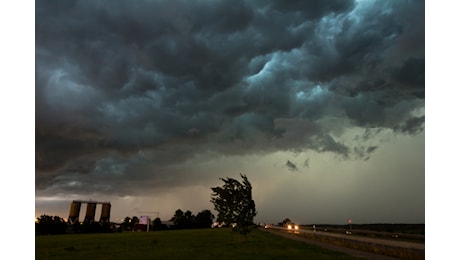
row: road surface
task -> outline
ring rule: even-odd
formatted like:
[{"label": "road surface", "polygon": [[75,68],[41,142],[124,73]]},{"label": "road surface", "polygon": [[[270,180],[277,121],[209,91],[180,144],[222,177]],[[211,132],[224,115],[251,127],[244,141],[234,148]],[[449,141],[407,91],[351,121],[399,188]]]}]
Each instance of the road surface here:
[{"label": "road surface", "polygon": [[[335,245],[306,238],[305,236],[301,236],[300,234],[314,234],[315,232],[308,230],[301,229],[287,232],[286,228],[273,226],[273,227],[262,229],[262,230],[278,235],[288,238],[300,241],[321,247],[327,249],[341,252],[357,257],[365,259],[385,260],[400,259],[398,258],[382,255],[364,251],[340,246]],[[346,238],[367,243],[372,243],[382,245],[406,248],[420,250],[424,251],[424,244],[414,243],[402,241],[395,241],[355,236],[351,237],[350,235],[335,234],[324,232],[318,232],[315,234],[319,234],[340,239]],[[424,259],[424,257],[420,257],[420,259]]]}]

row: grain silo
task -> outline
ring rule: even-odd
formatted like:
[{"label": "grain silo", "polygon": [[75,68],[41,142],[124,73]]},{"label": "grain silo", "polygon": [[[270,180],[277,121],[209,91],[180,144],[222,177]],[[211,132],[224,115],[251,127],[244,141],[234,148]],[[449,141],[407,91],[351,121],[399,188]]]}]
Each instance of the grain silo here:
[{"label": "grain silo", "polygon": [[79,222],[79,217],[81,205],[81,202],[77,201],[72,201],[70,208],[69,216],[68,221],[68,223],[72,225]]},{"label": "grain silo", "polygon": [[102,206],[100,221],[102,223],[109,223],[110,217],[111,204],[109,203],[103,203]]},{"label": "grain silo", "polygon": [[97,203],[92,202],[88,202],[87,205],[86,213],[84,222],[89,223],[87,222],[91,223],[94,222],[96,211],[96,207]]}]

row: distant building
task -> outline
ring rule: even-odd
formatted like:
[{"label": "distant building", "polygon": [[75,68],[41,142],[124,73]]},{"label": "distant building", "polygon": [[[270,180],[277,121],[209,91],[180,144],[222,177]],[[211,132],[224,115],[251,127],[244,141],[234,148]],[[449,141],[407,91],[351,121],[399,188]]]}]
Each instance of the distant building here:
[{"label": "distant building", "polygon": [[175,227],[174,226],[174,221],[161,221],[162,226],[163,225],[166,225],[168,229],[171,228]]}]

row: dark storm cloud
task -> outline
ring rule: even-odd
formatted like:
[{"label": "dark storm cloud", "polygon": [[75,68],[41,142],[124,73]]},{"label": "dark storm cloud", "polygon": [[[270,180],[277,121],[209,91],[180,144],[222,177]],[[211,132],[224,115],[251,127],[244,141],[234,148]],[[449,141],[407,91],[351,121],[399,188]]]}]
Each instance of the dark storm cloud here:
[{"label": "dark storm cloud", "polygon": [[290,171],[298,171],[298,169],[296,165],[297,164],[295,164],[288,160],[286,163],[286,165]]},{"label": "dark storm cloud", "polygon": [[369,146],[367,147],[361,146],[357,147],[354,147],[354,150],[355,154],[356,154],[364,160],[366,161],[370,159],[370,155],[379,147],[375,146]]},{"label": "dark storm cloud", "polygon": [[400,125],[399,130],[405,133],[414,134],[415,134],[422,131],[424,129],[425,117],[423,116],[421,117],[412,117],[408,119]]},{"label": "dark storm cloud", "polygon": [[[373,129],[388,129],[408,134],[417,134],[424,128],[424,117],[412,115],[413,110],[424,106],[424,2],[417,1],[246,1],[36,1],[36,188],[54,193],[64,190],[99,189],[109,193],[114,192],[114,187],[121,185],[120,193],[129,193],[129,188],[148,175],[148,185],[157,186],[162,182],[171,185],[183,175],[167,176],[168,165],[179,164],[199,153],[212,151],[223,154],[266,153],[281,150],[290,151],[298,149],[335,153],[346,158],[356,156],[366,159],[376,149],[374,145],[351,147],[338,138],[337,133],[343,132],[347,127],[338,121],[326,124],[325,119],[337,118],[350,121],[350,125]],[[108,173],[114,178],[102,178]]]},{"label": "dark storm cloud", "polygon": [[305,1],[298,0],[298,1],[276,1],[267,1],[269,6],[274,10],[278,12],[293,13],[298,13],[304,17],[309,20],[313,20],[318,19],[322,17],[331,13],[341,13],[346,11],[350,11],[354,6],[354,0],[344,0],[322,1],[321,0]]}]

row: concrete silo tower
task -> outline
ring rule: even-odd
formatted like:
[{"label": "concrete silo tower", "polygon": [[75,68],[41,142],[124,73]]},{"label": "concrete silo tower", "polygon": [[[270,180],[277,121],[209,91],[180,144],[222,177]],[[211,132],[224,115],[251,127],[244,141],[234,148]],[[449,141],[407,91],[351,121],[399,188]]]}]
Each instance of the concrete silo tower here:
[{"label": "concrete silo tower", "polygon": [[88,202],[87,205],[86,213],[84,222],[86,223],[90,223],[94,222],[96,211],[96,207],[97,203],[93,202]]},{"label": "concrete silo tower", "polygon": [[100,219],[100,223],[104,224],[108,224],[110,220],[110,216],[111,204],[109,203],[103,203],[102,206]]},{"label": "concrete silo tower", "polygon": [[79,217],[81,205],[81,202],[77,201],[73,201],[71,204],[68,221],[69,224],[71,225],[75,224],[79,222]]}]

